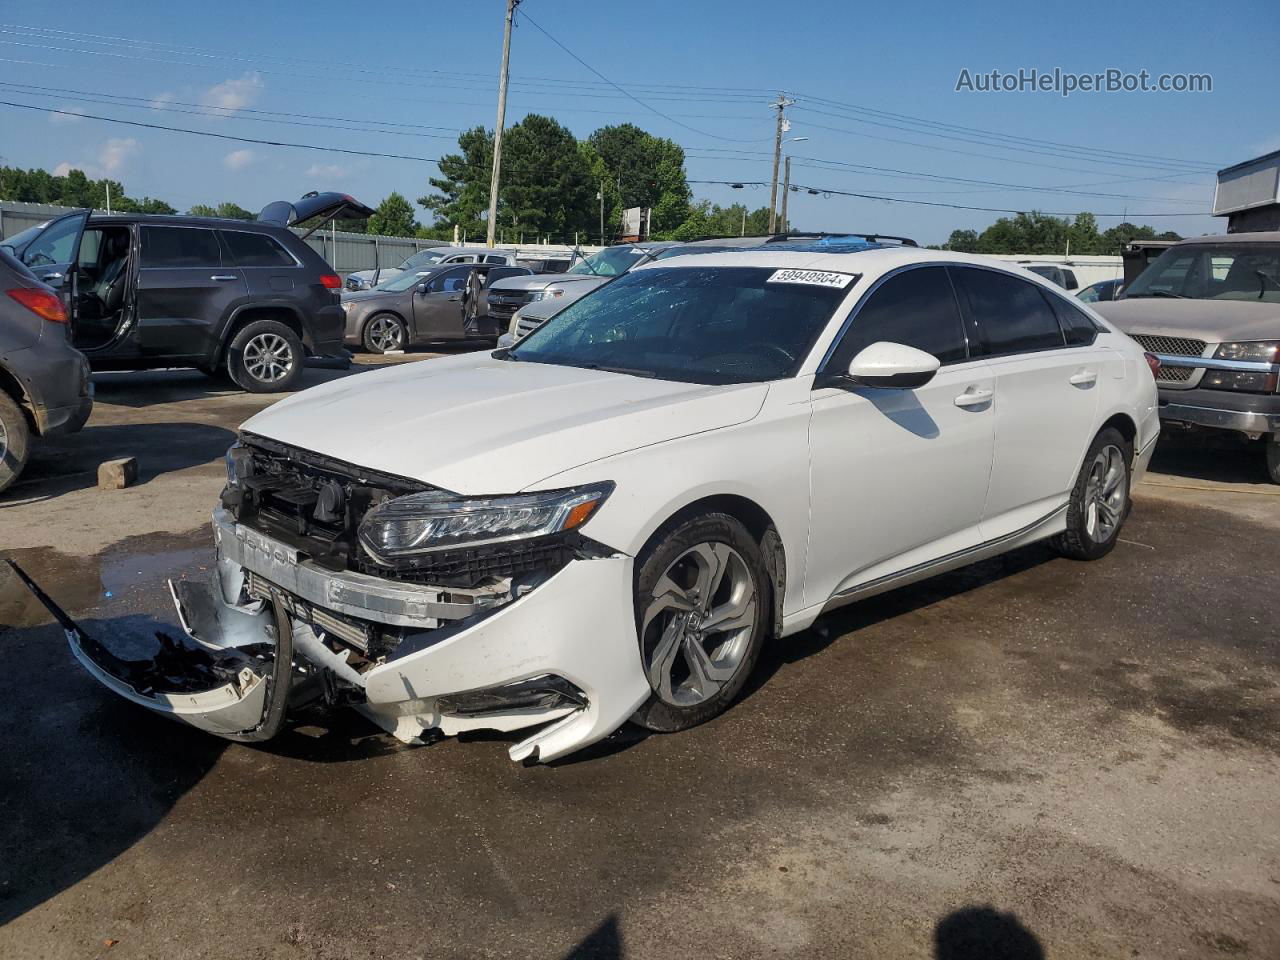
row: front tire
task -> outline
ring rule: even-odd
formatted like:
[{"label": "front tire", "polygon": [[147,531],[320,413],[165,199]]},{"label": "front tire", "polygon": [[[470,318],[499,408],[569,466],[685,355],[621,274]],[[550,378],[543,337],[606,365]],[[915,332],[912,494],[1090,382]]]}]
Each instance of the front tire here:
[{"label": "front tire", "polygon": [[389,313],[379,313],[370,318],[365,324],[362,334],[362,344],[369,353],[384,354],[394,351],[403,351],[407,342],[407,330],[402,320],[396,315]]},{"label": "front tire", "polygon": [[227,372],[238,387],[252,393],[271,393],[289,391],[296,387],[303,374],[304,352],[301,341],[294,331],[280,322],[271,320],[258,320],[248,324],[235,335],[228,349]]},{"label": "front tire", "polygon": [[1273,434],[1266,440],[1265,460],[1268,478],[1273,483],[1280,484],[1280,434]]},{"label": "front tire", "polygon": [[1130,466],[1133,460],[1132,446],[1116,429],[1108,428],[1100,432],[1090,446],[1072,491],[1068,506],[1066,530],[1051,541],[1055,549],[1064,556],[1079,560],[1097,560],[1111,552],[1118,540],[1120,531],[1130,509]]},{"label": "front tire", "polygon": [[18,404],[6,393],[0,391],[0,491],[4,490],[15,482],[27,463],[29,452],[30,428],[27,420]]},{"label": "front tire", "polygon": [[736,699],[752,670],[769,629],[771,583],[759,545],[739,521],[723,513],[709,513],[677,522],[659,533],[638,559],[635,592],[635,605],[641,660],[653,693],[631,718],[634,723],[654,732],[673,732],[687,729],[718,716]]}]

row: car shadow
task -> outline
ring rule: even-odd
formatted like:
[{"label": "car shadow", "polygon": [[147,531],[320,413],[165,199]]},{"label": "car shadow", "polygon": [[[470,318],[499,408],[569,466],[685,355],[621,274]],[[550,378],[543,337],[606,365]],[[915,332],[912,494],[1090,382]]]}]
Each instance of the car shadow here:
[{"label": "car shadow", "polygon": [[235,438],[235,432],[209,423],[162,421],[87,426],[78,434],[45,439],[35,446],[26,468],[17,482],[0,496],[0,507],[9,502],[51,498],[77,490],[97,486],[97,467],[105,461],[132,456],[137,458],[139,472],[136,485],[145,484],[160,475],[206,464],[221,457]]},{"label": "car shadow", "polygon": [[1046,953],[1038,938],[1012,913],[1000,913],[990,906],[970,906],[952,912],[937,923],[934,932],[934,960],[1044,960]]},{"label": "car shadow", "polygon": [[145,711],[107,691],[71,661],[61,628],[44,620],[36,626],[0,626],[0,646],[5,666],[0,688],[6,707],[0,719],[0,927],[71,887],[121,855],[160,824],[180,799],[211,771],[228,742]]},{"label": "car shadow", "polygon": [[1166,429],[1161,435],[1149,467],[1149,474],[1222,483],[1240,483],[1251,484],[1266,483],[1265,451],[1262,443],[1257,441],[1249,442],[1239,435],[1224,431],[1204,432],[1177,431]]}]

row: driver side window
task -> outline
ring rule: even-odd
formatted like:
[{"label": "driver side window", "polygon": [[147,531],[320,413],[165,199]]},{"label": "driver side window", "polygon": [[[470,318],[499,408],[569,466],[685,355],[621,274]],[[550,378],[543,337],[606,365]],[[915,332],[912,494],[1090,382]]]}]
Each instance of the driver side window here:
[{"label": "driver side window", "polygon": [[75,254],[76,237],[80,229],[81,223],[78,219],[72,217],[52,226],[30,244],[23,253],[22,260],[28,266],[42,266],[69,262]]},{"label": "driver side window", "polygon": [[460,292],[465,289],[469,269],[455,269],[440,274],[430,280],[427,289],[428,293],[447,293]]},{"label": "driver side window", "polygon": [[943,364],[963,362],[968,358],[964,329],[951,285],[944,267],[922,267],[904,271],[885,280],[861,305],[835,351],[827,368],[843,371],[861,350],[873,343],[883,341],[904,344],[934,355]]}]

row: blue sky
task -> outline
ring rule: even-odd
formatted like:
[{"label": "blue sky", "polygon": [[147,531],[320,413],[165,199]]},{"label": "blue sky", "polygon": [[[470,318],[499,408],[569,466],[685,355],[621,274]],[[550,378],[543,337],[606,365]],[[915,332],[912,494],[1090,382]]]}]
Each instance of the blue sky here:
[{"label": "blue sky", "polygon": [[[1274,2],[1129,4],[1078,2],[1054,7],[997,3],[695,2],[592,3],[524,0],[527,15],[606,77],[629,87],[649,108],[606,85],[529,23],[518,25],[513,42],[508,124],[533,111],[551,114],[582,137],[605,123],[632,122],[686,146],[691,180],[768,181],[773,127],[768,101],[780,90],[796,98],[790,132],[794,182],[823,189],[981,207],[1127,213],[1178,212],[1147,221],[1191,234],[1218,231],[1223,222],[1206,216],[1216,168],[1280,147],[1275,107],[1280,26]],[[425,192],[433,164],[195,137],[48,113],[51,108],[227,134],[432,158],[452,150],[457,129],[494,122],[503,0],[365,7],[330,2],[92,3],[72,0],[52,18],[28,4],[11,4],[0,20],[0,99],[42,107],[37,112],[0,106],[0,163],[28,167],[76,166],[121,180],[130,194],[161,197],[183,210],[196,203],[233,200],[251,209],[313,189],[343,189],[373,204],[394,189],[413,199]],[[790,219],[800,228],[901,233],[938,243],[954,228],[987,226],[999,213],[803,193],[791,196]],[[1212,93],[958,93],[958,74],[1056,68],[1082,74],[1106,70],[1211,74]],[[763,207],[769,189],[694,185],[696,196]]]}]

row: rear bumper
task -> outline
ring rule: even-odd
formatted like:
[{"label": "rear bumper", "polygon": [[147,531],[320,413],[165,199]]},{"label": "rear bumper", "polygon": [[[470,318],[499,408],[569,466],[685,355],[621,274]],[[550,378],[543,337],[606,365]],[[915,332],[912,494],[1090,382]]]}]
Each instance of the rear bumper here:
[{"label": "rear bumper", "polygon": [[1189,390],[1161,390],[1159,394],[1159,412],[1161,420],[1252,434],[1280,433],[1280,395],[1235,393],[1228,391],[1197,388]]},{"label": "rear bumper", "polygon": [[[231,739],[263,739],[280,726],[269,720],[310,692],[340,690],[342,699],[402,741],[419,742],[475,729],[512,730],[535,726],[540,730],[509,749],[513,761],[551,761],[602,739],[622,725],[649,695],[634,628],[631,556],[574,560],[529,591],[513,599],[510,583],[471,591],[398,583],[356,573],[327,571],[302,558],[286,545],[236,523],[229,513],[218,509],[213,519],[218,558],[210,581],[177,583],[173,593],[189,643],[167,645],[152,666],[118,659],[68,621],[64,623],[73,654],[105,686],[134,703]],[[390,628],[400,639],[388,654],[371,659],[363,655],[359,637]]]}]

